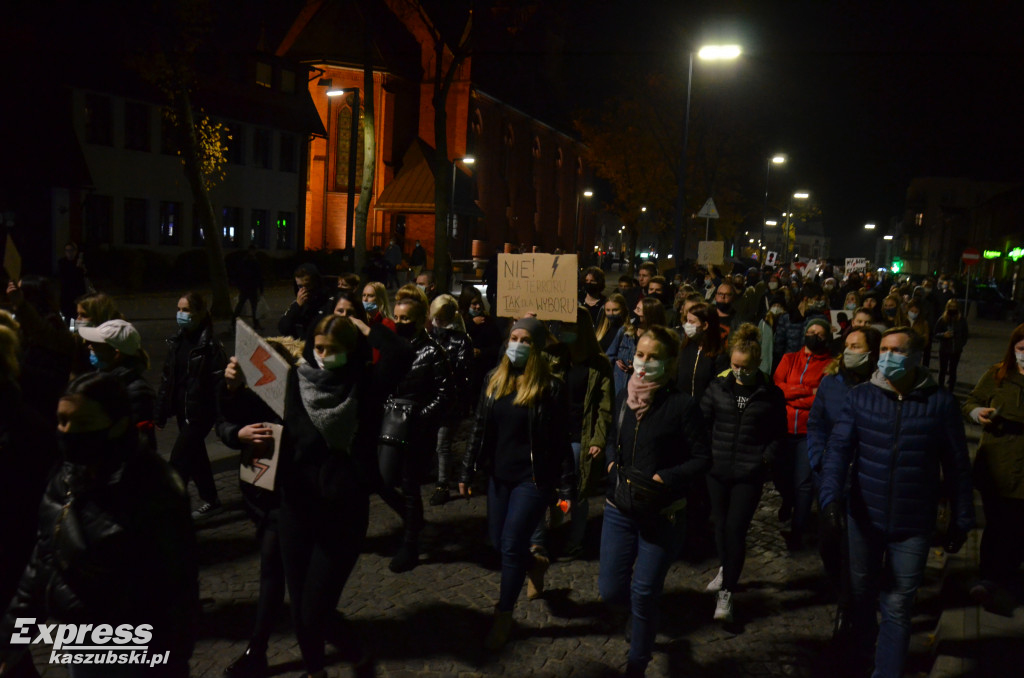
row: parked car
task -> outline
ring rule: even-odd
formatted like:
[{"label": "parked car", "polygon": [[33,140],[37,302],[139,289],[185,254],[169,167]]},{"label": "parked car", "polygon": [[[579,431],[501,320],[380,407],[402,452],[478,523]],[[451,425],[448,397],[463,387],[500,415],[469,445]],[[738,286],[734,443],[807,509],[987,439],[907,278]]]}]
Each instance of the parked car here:
[{"label": "parked car", "polygon": [[[997,288],[986,283],[974,283],[971,288],[968,302],[977,307],[977,317],[994,320],[1007,320],[1012,318],[1016,304]],[[964,304],[962,297],[959,303]]]}]

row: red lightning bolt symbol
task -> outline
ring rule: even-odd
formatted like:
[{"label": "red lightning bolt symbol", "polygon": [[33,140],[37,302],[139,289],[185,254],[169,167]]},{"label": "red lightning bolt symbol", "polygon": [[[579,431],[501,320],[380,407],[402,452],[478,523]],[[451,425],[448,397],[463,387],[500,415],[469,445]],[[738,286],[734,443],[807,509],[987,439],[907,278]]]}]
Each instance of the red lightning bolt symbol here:
[{"label": "red lightning bolt symbol", "polygon": [[254,484],[258,482],[260,478],[264,475],[267,470],[269,470],[269,466],[260,462],[258,459],[254,459],[252,465],[259,470],[252,482]]},{"label": "red lightning bolt symbol", "polygon": [[258,346],[251,357],[250,362],[260,371],[262,375],[259,380],[255,382],[254,386],[261,386],[275,381],[277,377],[270,368],[266,366],[266,362],[271,356],[269,352],[262,346]]}]

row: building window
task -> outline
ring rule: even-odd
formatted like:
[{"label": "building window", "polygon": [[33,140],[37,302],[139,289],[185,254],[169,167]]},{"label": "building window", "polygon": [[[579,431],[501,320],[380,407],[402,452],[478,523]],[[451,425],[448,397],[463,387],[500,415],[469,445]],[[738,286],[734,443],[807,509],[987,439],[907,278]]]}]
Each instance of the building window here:
[{"label": "building window", "polygon": [[471,128],[475,136],[480,137],[483,131],[483,118],[481,110],[478,107],[474,112],[472,116]]},{"label": "building window", "polygon": [[159,220],[160,234],[159,236],[161,245],[179,245],[181,239],[182,205],[180,202],[162,201],[160,204],[160,222]]},{"label": "building window", "polygon": [[228,132],[231,138],[227,143],[227,158],[229,163],[238,165],[242,165],[246,164],[246,126],[239,124],[232,124],[228,126]]},{"label": "building window", "polygon": [[916,226],[921,226],[923,222],[923,213],[917,213],[914,220]]},{"label": "building window", "polygon": [[271,143],[272,135],[270,130],[262,128],[255,128],[253,134],[253,164],[258,167],[265,168],[272,168],[272,152]]},{"label": "building window", "polygon": [[125,102],[125,141],[124,145],[126,149],[150,152],[151,145],[150,138],[150,107],[145,104],[134,102]]},{"label": "building window", "polygon": [[289,94],[295,94],[296,78],[294,71],[287,69],[282,69],[280,72],[280,87],[282,92]]},{"label": "building window", "polygon": [[242,210],[238,207],[224,207],[222,210],[222,231],[223,237],[222,242],[227,247],[238,247],[241,237],[241,216]]},{"label": "building window", "polygon": [[278,249],[289,249],[293,247],[294,229],[294,214],[290,212],[279,211],[276,225],[276,245]]},{"label": "building window", "polygon": [[147,200],[135,198],[124,198],[124,244],[148,245],[147,220]]},{"label": "building window", "polygon": [[273,67],[271,64],[264,62],[256,62],[256,84],[262,87],[271,88],[273,79]]},{"label": "building window", "polygon": [[267,238],[269,227],[269,214],[268,210],[262,209],[253,209],[251,212],[250,243],[258,248],[265,249],[268,247]]},{"label": "building window", "polygon": [[362,142],[364,127],[362,116],[359,116],[357,132],[354,142],[351,138],[352,112],[352,97],[346,97],[346,105],[339,111],[337,119],[337,134],[335,176],[335,191],[347,190],[349,183],[349,161],[353,145],[356,153],[354,185],[356,194],[361,190],[364,153],[364,146]]},{"label": "building window", "polygon": [[296,172],[298,167],[297,156],[297,141],[294,135],[286,133],[280,133],[280,170],[288,172]]},{"label": "building window", "polygon": [[113,197],[96,194],[87,196],[84,206],[84,219],[83,230],[86,244],[91,245],[110,244],[112,240],[113,206]]},{"label": "building window", "polygon": [[86,94],[85,99],[85,134],[87,143],[109,146],[113,146],[113,125],[112,108],[110,98],[96,94]]}]

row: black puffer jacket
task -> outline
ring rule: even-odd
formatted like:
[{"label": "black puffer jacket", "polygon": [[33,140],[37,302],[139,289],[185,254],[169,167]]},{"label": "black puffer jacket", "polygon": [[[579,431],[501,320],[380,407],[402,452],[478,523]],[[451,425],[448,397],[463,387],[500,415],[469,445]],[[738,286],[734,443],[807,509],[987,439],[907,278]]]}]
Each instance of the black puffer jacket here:
[{"label": "black puffer jacket", "polygon": [[627,389],[623,389],[617,398],[612,418],[613,427],[606,449],[607,462],[612,465],[609,475],[607,498],[614,503],[614,490],[617,480],[615,464],[632,465],[650,479],[657,473],[667,486],[665,500],[670,503],[686,496],[688,486],[710,467],[710,454],[707,432],[699,405],[696,400],[667,384],[657,390],[651,407],[638,423],[633,410],[626,406]]},{"label": "black puffer jacket", "polygon": [[[723,351],[715,356],[711,356],[701,348],[700,341],[687,341],[681,350],[679,354],[676,386],[678,390],[693,397],[699,402],[703,396],[708,386],[716,376],[729,367],[729,360],[727,352]],[[680,327],[680,335],[685,336],[683,332]]]},{"label": "black puffer jacket", "polygon": [[278,330],[281,335],[290,336],[297,339],[307,339],[309,334],[322,316],[333,312],[333,297],[328,289],[321,287],[310,294],[306,302],[300,306],[295,300],[289,306],[278,322]]},{"label": "black puffer jacket", "polygon": [[[539,400],[529,411],[529,419],[533,475],[537,485],[544,490],[555,490],[560,498],[572,500],[575,496],[577,486],[574,461],[567,423],[569,417],[567,391],[563,382],[553,377]],[[469,446],[463,464],[459,482],[469,484],[479,471],[489,474],[493,468],[496,439],[495,423],[492,416],[494,398],[487,396],[485,389],[480,395]]]},{"label": "black puffer jacket", "polygon": [[439,416],[444,415],[454,399],[453,380],[447,356],[442,348],[424,331],[420,331],[410,343],[415,353],[411,366],[393,392],[394,398],[412,400],[420,406],[419,414],[421,422],[436,424]]},{"label": "black puffer jacket", "polygon": [[150,450],[156,451],[156,440],[154,428],[155,392],[143,375],[145,367],[141,360],[129,358],[128,362],[110,369],[109,373],[119,379],[128,392],[131,409],[132,420],[144,445]]},{"label": "black puffer jacket", "polygon": [[467,333],[454,329],[447,328],[433,330],[432,335],[437,344],[443,349],[448,359],[452,374],[452,387],[455,403],[460,406],[459,413],[464,411],[462,406],[466,405],[472,396],[469,392],[470,369],[473,361],[473,343]]},{"label": "black puffer jacket", "polygon": [[764,479],[769,467],[774,461],[778,442],[786,433],[786,401],[781,389],[767,380],[761,372],[757,371],[757,386],[742,410],[737,407],[735,378],[731,372],[726,376],[716,378],[708,387],[701,401],[701,407],[705,420],[711,431],[712,466],[709,474],[722,481],[755,481]]},{"label": "black puffer jacket", "polygon": [[155,413],[155,423],[162,428],[170,417],[178,414],[175,410],[174,397],[178,379],[185,378],[184,418],[189,425],[205,430],[212,426],[216,417],[216,396],[227,360],[223,348],[213,335],[212,324],[208,317],[198,329],[198,336],[188,358],[186,375],[180,375],[175,368],[176,356],[184,339],[182,330],[167,340],[168,351],[163,370],[163,376],[157,395]]},{"label": "black puffer jacket", "polygon": [[17,618],[36,618],[38,623],[51,619],[68,623],[153,624],[152,655],[170,650],[170,666],[152,672],[156,676],[187,676],[198,610],[198,571],[194,536],[187,496],[172,469],[153,452],[137,450],[133,436],[126,436],[109,447],[110,463],[95,474],[86,468],[65,462],[51,478],[39,510],[38,537],[32,556],[0,627],[0,638],[9,639]]}]

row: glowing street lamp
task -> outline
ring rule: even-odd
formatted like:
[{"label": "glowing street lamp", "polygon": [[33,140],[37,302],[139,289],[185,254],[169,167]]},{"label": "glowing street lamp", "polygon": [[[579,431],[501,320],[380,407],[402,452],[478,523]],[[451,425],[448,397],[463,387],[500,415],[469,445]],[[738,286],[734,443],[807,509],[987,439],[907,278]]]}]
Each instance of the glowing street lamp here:
[{"label": "glowing street lamp", "polygon": [[[675,230],[672,253],[674,259],[678,262],[683,260],[682,243],[684,222],[685,200],[686,163],[687,153],[694,52],[690,50],[688,58],[687,94],[684,118],[684,136],[678,176],[678,184],[675,220]],[[701,60],[712,61],[735,60],[741,55],[742,51],[738,45],[705,45],[698,50],[697,55]]]},{"label": "glowing street lamp", "polygon": [[461,162],[465,165],[471,165],[475,163],[475,157],[471,156],[464,156],[464,157],[452,159],[451,191],[448,215],[449,233],[451,237],[457,237],[457,222],[455,216],[455,195],[456,173],[458,163]]},{"label": "glowing street lamp", "polygon": [[871,230],[875,229],[876,225],[877,224],[872,223],[868,223],[863,226],[867,230]]},{"label": "glowing street lamp", "polygon": [[[767,163],[765,190],[765,194],[762,219],[761,240],[764,241],[765,237],[764,226],[767,222],[767,210],[769,187],[769,182],[772,165],[781,165],[785,163],[787,158],[784,154],[775,154],[769,158]],[[775,225],[773,222],[769,225]]]}]

